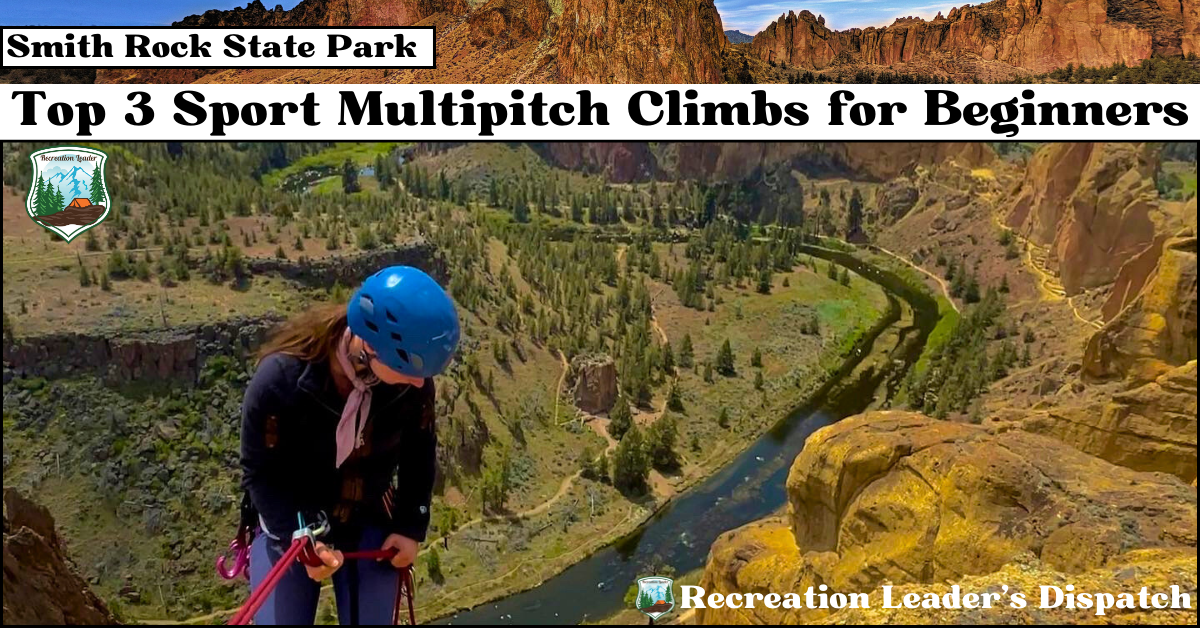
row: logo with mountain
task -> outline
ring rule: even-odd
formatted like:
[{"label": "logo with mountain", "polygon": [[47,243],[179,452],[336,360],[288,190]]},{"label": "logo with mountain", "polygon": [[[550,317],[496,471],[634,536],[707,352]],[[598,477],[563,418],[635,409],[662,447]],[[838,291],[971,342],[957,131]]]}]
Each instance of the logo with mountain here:
[{"label": "logo with mountain", "polygon": [[672,590],[673,580],[669,578],[655,576],[639,578],[638,583],[638,591],[635,603],[635,607],[653,620],[657,619],[673,610],[675,603]]},{"label": "logo with mountain", "polygon": [[33,166],[32,179],[26,203],[27,213],[36,223],[57,234],[68,242],[103,221],[109,214],[110,200],[105,172],[108,155],[103,151],[91,148],[63,146],[37,151],[30,155]]}]

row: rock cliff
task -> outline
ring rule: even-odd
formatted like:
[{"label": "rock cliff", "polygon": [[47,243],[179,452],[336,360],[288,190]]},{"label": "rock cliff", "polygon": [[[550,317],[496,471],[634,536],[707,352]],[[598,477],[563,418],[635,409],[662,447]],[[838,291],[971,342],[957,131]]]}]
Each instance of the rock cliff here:
[{"label": "rock cliff", "polygon": [[1125,377],[1141,382],[1151,381],[1170,368],[1197,359],[1197,240],[1193,234],[1166,241],[1153,275],[1132,303],[1088,340],[1083,359],[1084,372],[1091,377],[1101,379]]},{"label": "rock cliff", "polygon": [[177,26],[378,26],[389,25],[404,26],[414,24],[431,15],[443,11],[463,13],[469,8],[468,0],[303,0],[290,10],[285,10],[278,4],[269,11],[260,0],[252,0],[245,6],[223,11],[214,9],[199,15],[188,16],[172,25]]},{"label": "rock cliff", "polygon": [[719,83],[722,79],[720,55],[727,43],[716,8],[711,0],[661,0],[654,2],[631,2],[623,0],[565,0],[557,37],[558,67],[561,83]]},{"label": "rock cliff", "polygon": [[721,51],[728,45],[713,0],[663,0],[652,2],[629,2],[622,0],[562,0],[553,4],[543,0],[492,0],[473,2],[466,0],[305,0],[288,11],[279,6],[269,10],[258,0],[227,11],[213,10],[175,22],[176,26],[250,26],[427,25],[436,27],[438,68],[430,70],[260,70],[240,73],[226,70],[102,70],[98,75],[98,82],[331,82],[364,83],[368,82],[643,83],[719,83],[722,79]]},{"label": "rock cliff", "polygon": [[1067,65],[1106,66],[1121,62],[1132,65],[1155,54],[1182,54],[1196,47],[1196,8],[1171,0],[1142,0],[1128,3],[1105,0],[993,0],[980,5],[959,7],[928,21],[913,17],[901,18],[886,27],[833,31],[826,26],[824,18],[808,11],[788,12],[756,35],[750,47],[754,55],[765,61],[818,70],[837,62],[860,63],[889,66],[923,60],[952,65],[968,57],[986,62],[996,62],[1033,72],[1044,73]]},{"label": "rock cliff", "polygon": [[[1195,590],[1196,532],[1196,490],[1173,476],[1135,472],[1083,453],[1053,439],[1026,432],[939,421],[909,412],[874,412],[846,419],[813,434],[793,464],[787,481],[788,515],[753,523],[721,536],[713,546],[700,584],[708,593],[801,591],[823,584],[840,593],[873,592],[883,583],[945,589],[955,582],[976,591],[1004,583],[1035,595],[1040,584],[1066,581],[1107,583],[1121,591],[1132,586],[1178,584],[1185,590]],[[888,613],[876,605],[868,612],[777,608],[697,610],[697,624],[772,624],[877,622]],[[1029,608],[1004,610],[1016,624],[1098,619],[1087,615]],[[1117,622],[1192,623],[1194,612],[1123,612],[1102,619]],[[939,623],[997,622],[975,610],[924,612]]]},{"label": "rock cliff", "polygon": [[56,531],[53,519],[46,509],[28,500],[14,490],[6,488],[4,492],[3,535],[3,621],[5,625],[114,625],[118,623],[103,601],[94,595],[70,563]]},{"label": "rock cliff", "polygon": [[1021,412],[1025,417],[1019,420],[1020,427],[1025,430],[1054,437],[1086,453],[1097,456],[1109,462],[1136,470],[1169,473],[1190,484],[1197,478],[1197,378],[1196,360],[1191,361],[1162,374],[1154,380],[1127,390],[1098,395],[1096,400],[1060,405],[1043,411]]},{"label": "rock cliff", "polygon": [[[1007,211],[1006,224],[1049,250],[1049,263],[1059,272],[1066,294],[1075,295],[1085,290],[1114,283],[1125,265],[1131,263],[1130,284],[1121,286],[1121,295],[1138,293],[1149,269],[1157,263],[1157,253],[1166,235],[1174,233],[1186,223],[1181,204],[1161,202],[1155,184],[1159,162],[1157,145],[1148,144],[1106,143],[1057,143],[1044,145],[1033,157]],[[1133,273],[1133,267],[1144,269],[1139,273]]]}]

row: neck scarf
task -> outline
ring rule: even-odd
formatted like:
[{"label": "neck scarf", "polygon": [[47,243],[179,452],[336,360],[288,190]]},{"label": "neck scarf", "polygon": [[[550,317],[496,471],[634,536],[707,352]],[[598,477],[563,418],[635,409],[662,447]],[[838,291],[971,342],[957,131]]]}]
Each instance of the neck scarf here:
[{"label": "neck scarf", "polygon": [[337,450],[336,467],[340,467],[353,451],[362,444],[362,434],[366,424],[371,402],[371,387],[361,379],[351,365],[349,358],[349,348],[352,335],[347,327],[336,353],[339,364],[343,372],[351,381],[353,388],[346,402],[336,429],[336,438]]}]

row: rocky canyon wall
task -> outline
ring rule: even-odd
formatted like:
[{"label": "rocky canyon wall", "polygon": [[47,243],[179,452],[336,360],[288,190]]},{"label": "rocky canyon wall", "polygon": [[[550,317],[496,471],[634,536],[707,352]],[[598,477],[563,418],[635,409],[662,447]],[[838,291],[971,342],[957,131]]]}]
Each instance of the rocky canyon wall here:
[{"label": "rocky canyon wall", "polygon": [[[466,0],[305,0],[288,11],[279,6],[268,10],[260,0],[254,0],[245,6],[223,11],[215,9],[177,21],[175,26],[245,26],[432,25],[437,28],[438,69],[422,71],[397,71],[381,77],[374,73],[350,74],[334,70],[296,74],[284,69],[256,77],[260,81],[282,80],[294,75],[308,82],[378,82],[383,77],[392,82],[524,82],[535,76],[538,82],[587,83],[721,83],[722,75],[721,53],[728,44],[713,0],[657,0],[651,3],[622,0],[562,0],[553,6],[546,0],[492,0],[473,2]],[[192,82],[200,79],[237,82],[240,78],[213,70],[106,70],[99,73],[98,82]]]},{"label": "rocky canyon wall", "polygon": [[719,83],[722,79],[720,53],[727,44],[719,16],[712,0],[661,0],[653,2],[634,2],[623,0],[565,0],[557,37],[558,67],[561,83]]},{"label": "rocky canyon wall", "polygon": [[[4,383],[14,377],[72,377],[95,375],[112,384],[146,381],[194,383],[208,358],[229,353],[247,355],[258,347],[283,316],[272,315],[261,318],[236,318],[215,322],[119,335],[70,331],[28,338],[3,338]],[[339,283],[351,287],[379,268],[394,265],[408,265],[421,268],[443,283],[449,282],[444,262],[430,243],[419,240],[407,244],[348,256],[333,256],[303,262],[272,258],[254,258],[246,260],[251,275],[272,274],[308,287],[327,288]]]},{"label": "rocky canyon wall", "polygon": [[[1157,145],[1118,143],[1055,143],[1042,146],[1029,162],[1024,180],[1018,185],[1006,215],[1006,224],[1049,250],[1049,261],[1058,272],[1068,295],[1122,281],[1117,299],[1122,307],[1138,293],[1156,262],[1164,240],[1186,227],[1186,210],[1182,204],[1160,200],[1156,186],[1159,162]],[[1115,306],[1105,309],[1110,316],[1121,308]]]},{"label": "rocky canyon wall", "polygon": [[1069,65],[1106,66],[1121,62],[1132,66],[1154,54],[1183,54],[1196,48],[1197,11],[1192,1],[1146,0],[1135,2],[1115,2],[1111,0],[993,0],[984,4],[960,6],[930,20],[904,17],[885,27],[833,31],[826,26],[824,18],[805,10],[785,14],[756,35],[749,48],[759,59],[817,71],[837,62],[862,63],[889,66],[921,60],[934,60],[952,64],[961,57],[998,62],[1040,74]]},{"label": "rocky canyon wall", "polygon": [[[547,142],[531,144],[534,149],[555,167],[592,173],[604,173],[613,182],[624,183],[633,181],[691,179],[715,182],[739,181],[752,177],[766,169],[789,167],[812,173],[826,172],[843,174],[869,180],[883,181],[908,172],[921,165],[929,165],[953,158],[969,168],[984,165],[996,157],[987,143],[925,142],[898,143],[894,142],[659,142],[653,149],[644,143]],[[421,145],[421,150],[437,152],[451,146],[427,143]]]}]

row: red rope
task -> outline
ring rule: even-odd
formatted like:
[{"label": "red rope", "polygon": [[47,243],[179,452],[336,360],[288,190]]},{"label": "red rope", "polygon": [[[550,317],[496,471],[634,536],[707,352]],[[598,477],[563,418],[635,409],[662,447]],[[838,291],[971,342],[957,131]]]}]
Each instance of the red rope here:
[{"label": "red rope", "polygon": [[[229,621],[227,625],[248,625],[294,561],[312,553],[307,551],[308,537],[302,537],[293,541],[286,553],[275,563],[262,583],[253,591],[245,604]],[[413,593],[412,568],[410,566],[399,570],[395,605],[393,613],[393,625],[400,625],[400,616],[402,605],[407,602],[410,625],[416,625]],[[397,550],[393,548],[382,550],[348,552],[343,553],[344,560],[389,560],[396,555]],[[310,559],[320,560],[313,555]]]},{"label": "red rope", "polygon": [[294,539],[288,550],[274,565],[260,586],[253,590],[245,605],[231,618],[227,625],[248,625],[255,614],[264,603],[270,594],[305,546],[310,540],[306,537]]}]

